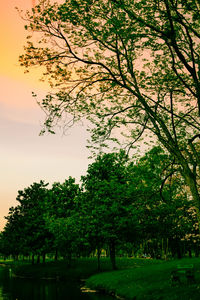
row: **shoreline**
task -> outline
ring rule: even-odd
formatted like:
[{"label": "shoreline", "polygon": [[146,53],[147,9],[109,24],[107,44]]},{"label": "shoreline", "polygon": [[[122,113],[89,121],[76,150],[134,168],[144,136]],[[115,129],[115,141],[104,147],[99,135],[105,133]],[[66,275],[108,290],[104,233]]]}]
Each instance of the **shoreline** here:
[{"label": "shoreline", "polygon": [[[101,272],[97,271],[96,259],[87,259],[76,259],[70,268],[64,261],[56,262],[48,262],[44,264],[33,265],[25,263],[20,264],[8,263],[0,263],[4,267],[11,267],[16,277],[21,278],[57,281],[61,281],[65,280],[76,281],[79,285],[82,292],[105,294],[120,300],[131,300],[135,299],[140,300],[146,299],[151,300],[157,299],[168,300],[177,300],[182,299],[199,300],[200,296],[200,258],[187,258],[179,260],[163,261],[139,259],[132,258],[128,259],[124,258],[119,258],[118,261],[119,268],[115,271],[111,270],[108,259],[102,260],[102,265]],[[186,277],[181,277],[181,285],[172,286],[171,277],[171,273],[177,267],[177,263],[181,265],[194,264],[195,282],[191,284],[188,283]]]}]

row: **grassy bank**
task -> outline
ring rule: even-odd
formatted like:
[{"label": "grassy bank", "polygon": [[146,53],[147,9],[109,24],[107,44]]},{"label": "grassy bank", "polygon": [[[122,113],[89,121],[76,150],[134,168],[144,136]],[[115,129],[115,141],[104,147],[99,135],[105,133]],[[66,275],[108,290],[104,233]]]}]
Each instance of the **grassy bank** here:
[{"label": "grassy bank", "polygon": [[[92,258],[87,259],[79,259],[72,261],[72,265],[69,267],[66,261],[57,261],[59,262],[50,261],[44,264],[32,265],[29,263],[20,261],[18,262],[8,261],[0,263],[7,264],[13,269],[13,273],[21,277],[40,279],[75,280],[86,279],[86,286],[92,289],[96,289],[120,296],[125,299],[141,299],[150,299],[154,300],[159,299],[166,300],[195,300],[200,299],[200,259],[187,259],[168,261],[167,262],[159,260],[118,258],[117,261],[118,271],[111,271],[110,259],[105,258],[101,260],[101,272],[97,274],[97,260]],[[186,280],[182,277],[182,284],[175,286],[171,286],[171,271],[175,269],[178,264],[193,264],[195,268],[195,274],[196,284],[187,284]]]},{"label": "grassy bank", "polygon": [[[13,260],[5,261],[0,261],[0,264],[5,265],[11,267],[15,276],[22,277],[38,279],[60,279],[58,280],[66,279],[75,280],[86,279],[92,275],[97,273],[97,258],[83,258],[74,260],[73,260],[70,267],[68,266],[68,262],[64,261],[48,261],[44,264],[41,263],[33,265],[27,261],[11,261]],[[102,258],[101,261],[101,272],[111,271],[111,266],[109,258]],[[120,269],[129,268],[130,266],[130,259],[118,259],[117,264]],[[131,266],[133,265],[131,262]]]},{"label": "grassy bank", "polygon": [[[44,264],[41,263],[33,265],[26,261],[11,261],[13,260],[5,261],[0,261],[0,265],[1,264],[7,265],[13,269],[13,274],[19,277],[22,277],[38,279],[44,278],[49,279],[72,279],[76,280],[82,279],[86,279],[92,275],[98,273],[97,268],[97,258],[83,258],[79,259],[73,260],[69,268],[67,261],[48,261]],[[120,270],[138,267],[139,266],[160,264],[160,261],[156,260],[134,259],[122,258],[117,258],[117,265]],[[106,258],[101,258],[101,272],[111,271],[110,259]]]},{"label": "grassy bank", "polygon": [[[127,264],[127,269],[97,274],[89,278],[86,282],[87,287],[100,290],[117,295],[125,299],[160,299],[177,300],[175,299],[184,300],[200,299],[200,259],[185,259],[166,262],[160,262],[152,260],[139,260],[131,259]],[[185,265],[186,264],[194,264],[195,270],[195,274],[196,284],[188,284],[183,276],[182,283],[175,286],[171,285],[170,275],[172,270],[176,269],[177,264]]]},{"label": "grassy bank", "polygon": [[[84,279],[96,273],[97,273],[97,265],[95,260],[83,259],[78,259],[80,260],[73,261],[71,267],[68,266],[68,262],[64,261],[48,261],[44,264],[41,263],[32,265],[31,263],[20,261],[15,262],[13,261],[0,262],[0,264],[9,266],[12,270],[13,276],[29,278],[38,279],[50,279],[63,280],[67,279],[74,280]],[[105,267],[103,271],[107,271],[110,269]]]}]

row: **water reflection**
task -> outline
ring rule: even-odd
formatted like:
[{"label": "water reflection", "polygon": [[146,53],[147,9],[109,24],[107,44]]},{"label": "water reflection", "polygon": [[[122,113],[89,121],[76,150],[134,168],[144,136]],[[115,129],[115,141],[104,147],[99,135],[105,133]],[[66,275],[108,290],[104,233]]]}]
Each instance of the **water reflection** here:
[{"label": "water reflection", "polygon": [[92,293],[82,293],[78,285],[74,283],[70,282],[60,282],[40,280],[32,280],[16,278],[12,278],[10,275],[10,272],[8,268],[0,268],[0,300],[80,300],[78,299],[85,300],[110,300],[114,298],[104,295],[100,295]]}]

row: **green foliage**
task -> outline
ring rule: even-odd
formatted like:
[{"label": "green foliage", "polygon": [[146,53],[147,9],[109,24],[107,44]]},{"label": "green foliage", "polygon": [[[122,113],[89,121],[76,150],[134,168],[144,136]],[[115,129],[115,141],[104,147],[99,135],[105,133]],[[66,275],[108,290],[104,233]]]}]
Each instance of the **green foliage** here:
[{"label": "green foliage", "polygon": [[81,206],[81,211],[87,214],[82,217],[87,219],[87,227],[86,231],[89,238],[93,237],[98,242],[100,249],[104,244],[104,243],[109,245],[112,242],[118,244],[119,242],[131,240],[132,242],[137,234],[138,229],[137,214],[136,210],[133,210],[133,203],[136,196],[135,194],[129,192],[129,183],[128,185],[129,176],[127,169],[128,159],[124,152],[110,153],[98,156],[94,163],[88,166],[87,176],[82,177],[83,187],[83,193]]},{"label": "green foliage", "polygon": [[[154,264],[156,261],[146,260],[143,266],[140,265],[140,261],[137,261],[134,268],[131,268],[131,261],[130,264],[130,268],[113,272],[109,272],[95,275],[89,278],[86,282],[87,286],[93,289],[105,290],[108,293],[114,294],[126,299],[135,299],[133,298],[142,299],[171,299],[175,300],[180,299],[199,299],[199,289],[200,277],[198,272],[200,265],[199,259],[184,259],[180,261],[175,260],[168,262],[161,262]],[[173,287],[171,284],[171,271],[177,268],[177,264],[190,264],[194,262],[195,270],[195,274],[197,283],[194,285],[188,285],[186,284]],[[132,262],[133,266],[135,262],[133,258]]]},{"label": "green foliage", "polygon": [[[64,126],[70,126],[84,117],[93,123],[91,140],[95,143],[94,148],[99,144],[102,148],[115,142],[122,143],[130,149],[144,137],[151,141],[151,135],[161,143],[174,158],[180,172],[189,188],[193,198],[199,223],[200,223],[200,197],[198,189],[198,183],[200,159],[199,155],[200,75],[199,59],[200,55],[199,41],[200,37],[199,8],[198,1],[166,0],[153,1],[149,0],[134,1],[124,0],[99,0],[95,1],[81,0],[70,0],[60,4],[56,3],[52,4],[50,0],[40,0],[36,8],[26,14],[25,18],[28,23],[25,28],[30,32],[25,49],[25,53],[20,58],[21,65],[28,69],[33,66],[43,66],[45,70],[43,77],[49,81],[50,86],[55,88],[55,93],[51,93],[41,101],[41,105],[48,115],[44,125],[44,131],[54,132],[53,127],[64,120]],[[32,41],[32,32],[40,32],[39,42]]]},{"label": "green foliage", "polygon": [[51,189],[48,192],[48,197],[46,203],[46,208],[45,219],[46,225],[51,233],[53,234],[54,240],[54,248],[58,250],[65,256],[67,252],[69,255],[72,251],[73,246],[76,242],[75,233],[76,224],[74,222],[74,212],[76,208],[76,198],[79,192],[79,185],[75,183],[75,179],[69,176],[69,179],[64,181],[62,184],[58,182],[53,184]]},{"label": "green foliage", "polygon": [[44,255],[48,253],[62,256],[70,262],[73,256],[83,256],[96,255],[100,258],[101,249],[110,257],[114,269],[115,267],[115,255],[141,256],[145,254],[153,258],[173,256],[181,257],[188,252],[198,255],[200,239],[198,232],[197,214],[192,202],[188,200],[187,190],[182,179],[179,175],[174,159],[163,151],[161,147],[154,147],[139,159],[130,159],[124,151],[102,154],[98,155],[95,161],[89,165],[86,175],[81,178],[81,186],[75,183],[75,179],[70,177],[62,183],[55,182],[50,189],[42,180],[18,192],[17,200],[20,204],[10,209],[6,225],[0,236],[0,252],[5,256],[12,254],[17,258],[18,255]]},{"label": "green foliage", "polygon": [[45,184],[42,180],[38,183],[33,183],[30,187],[26,188],[22,191],[18,191],[18,195],[16,199],[20,204],[14,208],[12,206],[9,211],[9,215],[6,217],[7,221],[3,234],[6,238],[2,240],[7,244],[7,254],[41,254],[46,252],[50,245],[52,236],[51,235],[46,227],[44,218],[45,206],[45,199],[47,196],[47,191],[46,186],[49,184]]}]

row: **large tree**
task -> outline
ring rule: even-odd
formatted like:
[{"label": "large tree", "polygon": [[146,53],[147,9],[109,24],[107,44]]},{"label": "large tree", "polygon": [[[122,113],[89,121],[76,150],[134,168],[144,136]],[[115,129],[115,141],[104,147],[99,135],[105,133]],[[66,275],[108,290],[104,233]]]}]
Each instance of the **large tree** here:
[{"label": "large tree", "polygon": [[[40,103],[47,113],[46,128],[52,132],[52,126],[60,120],[64,120],[66,125],[70,125],[75,121],[84,116],[95,124],[92,136],[94,141],[102,142],[106,139],[118,138],[120,132],[129,139],[128,146],[132,146],[134,142],[139,140],[142,135],[152,133],[159,141],[174,157],[179,171],[184,178],[190,190],[200,224],[200,197],[198,189],[199,167],[200,158],[198,151],[200,135],[199,131],[200,125],[199,119],[200,111],[200,49],[199,45],[200,33],[200,6],[198,0],[134,0],[68,0],[61,4],[53,4],[48,0],[40,0],[38,6],[26,15],[27,23],[26,27],[30,32],[25,50],[25,54],[20,57],[21,64],[28,68],[36,65],[45,66],[44,77],[48,78],[50,85],[56,89]],[[32,32],[40,32],[40,39],[31,39]],[[65,121],[68,114],[73,117]]]},{"label": "large tree", "polygon": [[82,176],[82,183],[83,192],[80,205],[80,217],[85,225],[85,236],[99,250],[105,245],[109,247],[110,257],[113,269],[116,269],[115,256],[117,246],[122,243],[135,241],[138,235],[139,226],[138,219],[137,207],[135,208],[133,204],[136,200],[137,195],[137,191],[132,188],[132,179],[128,171],[128,159],[124,152],[120,151],[119,153],[110,153],[99,155],[93,163],[89,165],[86,176]]}]

